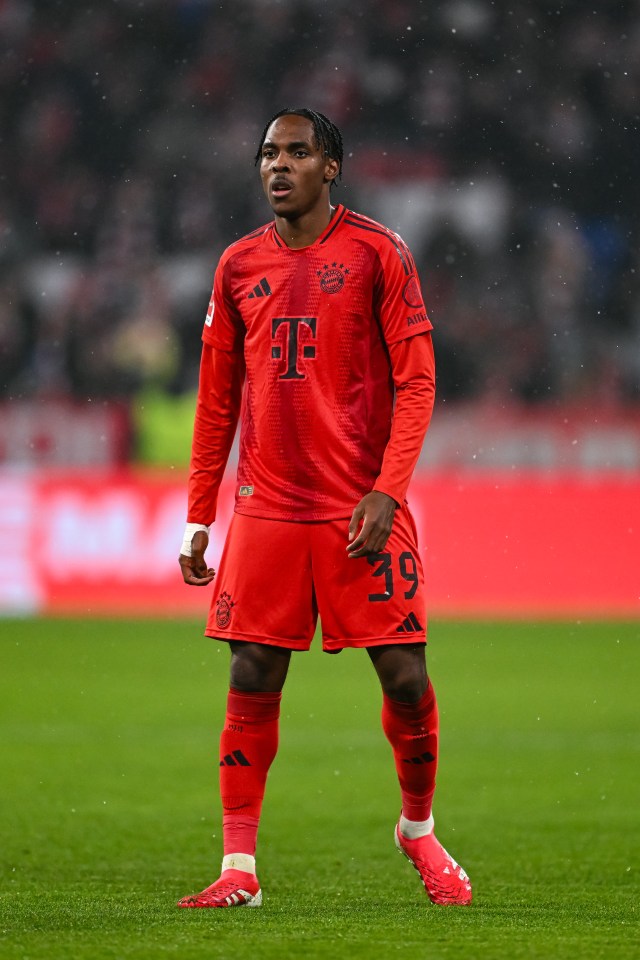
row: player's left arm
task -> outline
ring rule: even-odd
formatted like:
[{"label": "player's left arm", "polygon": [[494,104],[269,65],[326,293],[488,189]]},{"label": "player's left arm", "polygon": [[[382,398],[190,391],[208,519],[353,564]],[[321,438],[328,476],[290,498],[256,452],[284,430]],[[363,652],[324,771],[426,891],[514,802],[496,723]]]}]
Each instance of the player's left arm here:
[{"label": "player's left arm", "polygon": [[349,557],[360,557],[383,550],[391,532],[396,508],[404,502],[409,483],[419,457],[432,414],[435,396],[435,363],[431,332],[425,332],[388,346],[396,395],[394,414],[389,441],[385,450],[381,471],[371,492],[365,495],[355,508],[350,522],[348,553]]}]

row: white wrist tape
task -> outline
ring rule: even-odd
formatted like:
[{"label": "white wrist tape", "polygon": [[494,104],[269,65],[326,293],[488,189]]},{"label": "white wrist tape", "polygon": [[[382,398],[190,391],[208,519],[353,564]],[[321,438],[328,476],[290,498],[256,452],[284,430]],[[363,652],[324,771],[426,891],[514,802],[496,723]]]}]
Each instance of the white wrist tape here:
[{"label": "white wrist tape", "polygon": [[208,537],[210,528],[205,525],[194,523],[187,523],[186,526],[183,541],[180,551],[181,555],[192,557],[192,539],[196,532],[201,531],[205,532]]}]

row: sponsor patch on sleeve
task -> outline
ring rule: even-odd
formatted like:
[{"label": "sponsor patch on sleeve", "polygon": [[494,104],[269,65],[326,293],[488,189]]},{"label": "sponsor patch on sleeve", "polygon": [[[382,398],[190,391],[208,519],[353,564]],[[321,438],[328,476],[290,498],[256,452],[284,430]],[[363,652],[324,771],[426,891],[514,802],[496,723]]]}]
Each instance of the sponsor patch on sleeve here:
[{"label": "sponsor patch on sleeve", "polygon": [[411,327],[412,326],[421,324],[427,322],[429,322],[428,317],[425,311],[421,311],[407,317],[407,325]]}]

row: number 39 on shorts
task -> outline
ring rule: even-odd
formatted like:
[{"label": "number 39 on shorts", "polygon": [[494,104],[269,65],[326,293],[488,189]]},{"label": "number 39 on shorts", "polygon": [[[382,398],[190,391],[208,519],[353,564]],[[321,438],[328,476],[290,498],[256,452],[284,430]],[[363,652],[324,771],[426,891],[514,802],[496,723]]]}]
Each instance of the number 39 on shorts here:
[{"label": "number 39 on shorts", "polygon": [[[394,567],[392,554],[388,552],[370,554],[367,558],[369,565],[373,567],[372,577],[384,577],[384,592],[370,593],[367,598],[373,602],[383,602],[393,598],[395,586],[394,581]],[[417,590],[419,582],[417,565],[414,557],[410,552],[406,551],[400,554],[398,558],[398,568],[395,573],[399,575],[404,584],[399,585],[404,591],[404,599],[412,599]]]}]

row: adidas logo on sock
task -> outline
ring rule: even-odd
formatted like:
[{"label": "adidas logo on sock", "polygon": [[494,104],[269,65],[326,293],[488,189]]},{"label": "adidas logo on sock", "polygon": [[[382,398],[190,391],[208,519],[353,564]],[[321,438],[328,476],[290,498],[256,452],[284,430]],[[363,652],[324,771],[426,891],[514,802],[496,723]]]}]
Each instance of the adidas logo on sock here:
[{"label": "adidas logo on sock", "polygon": [[420,765],[428,763],[434,762],[436,758],[434,755],[428,752],[424,752],[419,756],[411,758],[403,758],[403,762],[416,765]]},{"label": "adidas logo on sock", "polygon": [[236,750],[231,754],[225,755],[220,762],[219,766],[234,766],[238,765],[243,766],[250,766],[251,764],[249,760],[244,755],[241,750]]},{"label": "adidas logo on sock", "polygon": [[253,291],[247,295],[248,299],[272,295],[272,291],[266,278],[263,278],[253,289]]},{"label": "adidas logo on sock", "polygon": [[421,632],[425,630],[419,622],[414,612],[411,612],[403,622],[397,628],[397,632],[405,632],[409,633],[414,632]]}]

